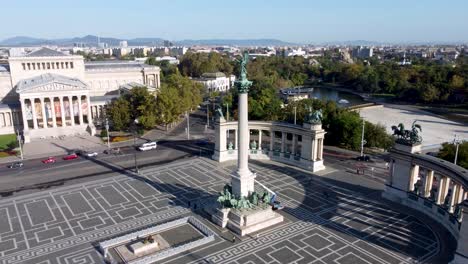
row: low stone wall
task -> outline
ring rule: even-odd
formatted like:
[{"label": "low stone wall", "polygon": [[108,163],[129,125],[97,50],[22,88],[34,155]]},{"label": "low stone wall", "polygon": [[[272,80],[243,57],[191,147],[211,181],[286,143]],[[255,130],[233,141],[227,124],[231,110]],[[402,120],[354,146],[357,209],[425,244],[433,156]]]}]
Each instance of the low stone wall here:
[{"label": "low stone wall", "polygon": [[181,245],[177,247],[167,249],[130,262],[132,264],[146,264],[153,263],[162,259],[178,254],[182,252],[211,242],[215,240],[215,233],[194,217],[189,216],[149,228],[138,231],[101,242],[99,243],[99,247],[104,256],[105,259],[112,264],[117,262],[108,255],[108,251],[110,248],[142,238],[151,234],[158,233],[168,229],[174,228],[180,225],[188,223],[190,224],[200,231],[205,237],[201,239]]}]

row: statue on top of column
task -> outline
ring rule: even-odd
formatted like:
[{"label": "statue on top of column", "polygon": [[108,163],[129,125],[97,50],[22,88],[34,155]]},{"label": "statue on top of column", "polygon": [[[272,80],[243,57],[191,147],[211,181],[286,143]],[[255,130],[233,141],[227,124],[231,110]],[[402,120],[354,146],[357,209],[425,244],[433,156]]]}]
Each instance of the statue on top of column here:
[{"label": "statue on top of column", "polygon": [[252,82],[247,79],[247,70],[246,66],[248,61],[248,54],[249,53],[245,52],[244,53],[240,60],[238,60],[240,67],[240,79],[235,81],[235,84],[238,89],[239,93],[248,93],[248,90],[252,84]]}]

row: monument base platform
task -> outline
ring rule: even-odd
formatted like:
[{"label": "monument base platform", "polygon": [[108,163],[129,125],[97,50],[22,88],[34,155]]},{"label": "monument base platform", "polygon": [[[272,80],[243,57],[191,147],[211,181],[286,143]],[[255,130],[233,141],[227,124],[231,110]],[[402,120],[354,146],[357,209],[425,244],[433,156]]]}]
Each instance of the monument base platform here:
[{"label": "monument base platform", "polygon": [[283,216],[278,213],[274,212],[270,206],[266,208],[257,207],[253,209],[241,211],[236,209],[223,209],[217,208],[212,216],[212,221],[222,227],[227,227],[238,235],[242,236],[259,231],[271,226],[275,225],[284,221]]}]

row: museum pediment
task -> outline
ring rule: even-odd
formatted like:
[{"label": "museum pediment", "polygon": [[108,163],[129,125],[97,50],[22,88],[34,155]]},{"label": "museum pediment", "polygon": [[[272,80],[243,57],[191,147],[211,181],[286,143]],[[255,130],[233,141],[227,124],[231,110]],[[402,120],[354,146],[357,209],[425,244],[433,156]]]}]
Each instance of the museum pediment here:
[{"label": "museum pediment", "polygon": [[33,93],[42,92],[67,91],[89,90],[89,86],[78,78],[73,78],[61,75],[48,73],[31,78],[22,80],[17,84],[16,89],[17,94]]}]

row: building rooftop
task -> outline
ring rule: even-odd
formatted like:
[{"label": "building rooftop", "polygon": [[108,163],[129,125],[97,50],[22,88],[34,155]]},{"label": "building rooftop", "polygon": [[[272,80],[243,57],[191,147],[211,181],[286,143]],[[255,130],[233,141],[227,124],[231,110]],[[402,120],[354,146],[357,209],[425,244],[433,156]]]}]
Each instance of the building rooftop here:
[{"label": "building rooftop", "polygon": [[69,56],[61,52],[45,47],[44,47],[40,49],[32,52],[26,55],[25,57],[52,57],[67,56]]},{"label": "building rooftop", "polygon": [[203,73],[201,77],[204,78],[219,78],[226,77],[226,75],[224,73],[220,72],[214,72],[212,73]]},{"label": "building rooftop", "polygon": [[85,70],[100,70],[113,69],[117,69],[122,68],[129,69],[133,68],[138,69],[153,67],[158,67],[146,64],[142,62],[134,61],[100,61],[98,62],[85,62]]},{"label": "building rooftop", "polygon": [[50,73],[46,73],[38,76],[22,80],[18,83],[16,91],[18,94],[26,92],[34,91],[38,87],[51,83],[61,84],[66,86],[75,87],[81,89],[89,89],[86,83],[76,78],[67,77],[62,75],[54,74]]}]

